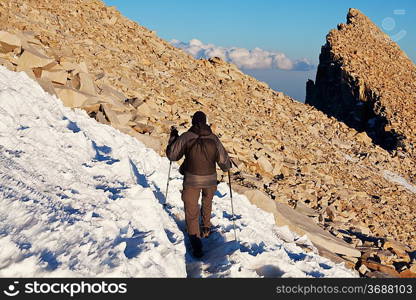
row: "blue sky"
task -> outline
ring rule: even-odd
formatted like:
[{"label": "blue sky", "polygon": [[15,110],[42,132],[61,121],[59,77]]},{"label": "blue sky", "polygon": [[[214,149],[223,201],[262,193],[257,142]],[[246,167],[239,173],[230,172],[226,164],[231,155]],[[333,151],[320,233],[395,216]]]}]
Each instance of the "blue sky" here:
[{"label": "blue sky", "polygon": [[[349,8],[354,7],[359,9],[372,19],[379,27],[392,36],[406,32],[405,36],[397,42],[413,61],[416,61],[416,1],[410,0],[385,1],[381,0],[352,0],[348,1],[324,0],[292,0],[288,1],[270,0],[212,0],[208,1],[184,0],[177,1],[169,0],[136,1],[116,0],[105,0],[106,5],[114,5],[127,17],[150,29],[155,30],[160,37],[169,41],[175,39],[186,42],[192,39],[197,39],[203,42],[223,47],[238,47],[250,49],[257,47],[269,51],[281,52],[291,59],[307,58],[312,64],[317,64],[321,46],[325,43],[325,35],[339,23],[344,23]],[[395,10],[405,10],[405,14],[394,14]]]}]

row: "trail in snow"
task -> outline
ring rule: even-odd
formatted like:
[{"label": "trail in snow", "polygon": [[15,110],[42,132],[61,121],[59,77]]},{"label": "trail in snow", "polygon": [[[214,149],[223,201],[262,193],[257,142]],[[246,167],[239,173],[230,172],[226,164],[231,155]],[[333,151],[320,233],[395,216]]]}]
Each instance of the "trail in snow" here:
[{"label": "trail in snow", "polygon": [[183,206],[180,195],[182,180],[177,164],[173,165],[168,200],[164,196],[169,166],[169,162],[135,139],[90,118],[83,111],[66,109],[58,99],[45,93],[38,85],[23,73],[13,73],[0,66],[0,244],[0,276],[17,277],[21,276],[80,277],[88,276],[141,277],[350,277],[356,274],[312,252],[307,253],[295,244],[295,239],[311,244],[305,237],[296,236],[285,227],[275,227],[273,216],[251,205],[246,197],[233,193],[237,218],[236,223],[239,242],[234,241],[230,211],[228,185],[221,183],[214,199],[212,221],[218,231],[203,241],[206,254],[202,260],[194,260],[189,253],[185,229]]}]

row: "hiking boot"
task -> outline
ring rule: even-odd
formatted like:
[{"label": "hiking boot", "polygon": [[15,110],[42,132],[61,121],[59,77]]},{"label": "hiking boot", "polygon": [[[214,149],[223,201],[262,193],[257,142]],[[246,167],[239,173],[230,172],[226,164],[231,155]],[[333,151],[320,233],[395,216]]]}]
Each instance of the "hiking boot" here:
[{"label": "hiking boot", "polygon": [[212,232],[211,227],[202,227],[201,226],[200,231],[201,238],[208,238],[210,236],[211,232]]},{"label": "hiking boot", "polygon": [[195,235],[190,235],[189,238],[192,248],[192,255],[196,258],[200,258],[203,256],[202,243],[200,238]]}]

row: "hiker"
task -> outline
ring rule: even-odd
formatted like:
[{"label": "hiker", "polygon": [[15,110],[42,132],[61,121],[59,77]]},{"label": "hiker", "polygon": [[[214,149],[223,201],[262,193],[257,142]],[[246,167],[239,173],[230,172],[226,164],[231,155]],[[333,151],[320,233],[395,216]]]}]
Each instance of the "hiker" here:
[{"label": "hiker", "polygon": [[[200,238],[208,237],[211,232],[211,221],[212,200],[217,188],[217,183],[216,162],[225,173],[231,168],[231,162],[228,154],[217,136],[212,132],[210,127],[206,123],[206,115],[201,111],[197,111],[192,118],[192,127],[186,132],[179,137],[177,129],[172,126],[170,137],[166,151],[167,158],[172,161],[178,161],[185,155],[185,159],[179,170],[182,175],[184,175],[182,198],[185,210],[185,218],[187,230],[192,247],[194,256],[198,258],[203,257],[202,243]],[[202,191],[202,198],[201,209],[199,210],[198,200]],[[202,223],[200,227],[199,220],[200,211],[201,211]]]}]

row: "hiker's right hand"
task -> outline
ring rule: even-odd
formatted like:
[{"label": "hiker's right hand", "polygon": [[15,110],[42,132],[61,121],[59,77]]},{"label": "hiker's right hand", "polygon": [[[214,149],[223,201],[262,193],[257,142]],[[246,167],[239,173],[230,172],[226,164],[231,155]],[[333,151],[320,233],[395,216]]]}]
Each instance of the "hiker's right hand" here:
[{"label": "hiker's right hand", "polygon": [[172,126],[171,128],[170,137],[177,137],[179,136],[178,131],[176,128],[177,127]]}]

